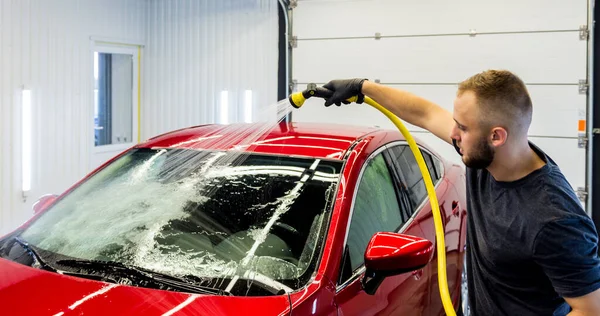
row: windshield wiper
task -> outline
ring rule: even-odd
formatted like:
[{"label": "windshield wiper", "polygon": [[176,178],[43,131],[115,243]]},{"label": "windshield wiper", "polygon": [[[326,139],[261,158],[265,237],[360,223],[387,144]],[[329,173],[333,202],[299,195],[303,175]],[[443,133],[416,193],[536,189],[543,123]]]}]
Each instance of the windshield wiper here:
[{"label": "windshield wiper", "polygon": [[21,247],[25,249],[28,254],[34,259],[34,264],[45,270],[47,270],[53,272],[59,272],[59,271],[48,264],[41,257],[34,247],[32,246],[26,241],[17,236],[13,238]]},{"label": "windshield wiper", "polygon": [[[105,274],[116,275],[122,278],[137,279],[146,283],[153,283],[158,289],[165,289],[165,286],[172,289],[200,294],[224,295],[231,296],[230,292],[216,288],[199,285],[189,278],[173,276],[171,275],[117,262],[96,260],[65,259],[56,261],[56,264],[82,269],[86,274],[97,275],[98,273]],[[79,272],[77,276],[83,276]]]}]

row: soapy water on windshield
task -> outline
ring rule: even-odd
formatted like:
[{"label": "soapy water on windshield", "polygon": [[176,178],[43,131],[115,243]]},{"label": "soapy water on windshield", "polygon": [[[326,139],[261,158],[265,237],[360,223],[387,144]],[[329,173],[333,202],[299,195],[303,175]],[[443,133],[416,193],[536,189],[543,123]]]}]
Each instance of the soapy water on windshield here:
[{"label": "soapy water on windshield", "polygon": [[[184,250],[175,245],[158,244],[157,239],[166,238],[164,230],[173,220],[182,220],[188,217],[185,207],[190,202],[202,203],[210,199],[210,195],[201,195],[199,188],[211,181],[210,187],[218,188],[214,181],[235,181],[235,175],[220,177],[243,162],[243,149],[261,140],[272,130],[278,128],[278,124],[293,109],[287,100],[282,100],[257,115],[257,122],[244,128],[223,126],[214,137],[206,137],[193,148],[228,147],[222,145],[239,144],[237,154],[213,152],[200,168],[193,166],[195,173],[178,181],[163,183],[152,181],[157,175],[153,166],[166,158],[167,150],[160,150],[144,162],[113,179],[108,183],[97,183],[93,192],[80,191],[81,197],[72,205],[64,205],[70,209],[67,217],[51,218],[53,211],[40,219],[36,230],[29,232],[26,239],[41,248],[77,258],[115,260],[164,273],[182,276],[191,274],[209,278],[226,278],[258,267],[270,277],[290,277],[291,272],[283,265],[273,265],[273,271],[250,251],[243,260],[225,262],[210,251],[200,249]],[[271,219],[275,221],[288,210],[299,194],[291,191],[270,204],[277,204]],[[263,243],[271,227],[251,227],[250,236],[257,244]],[[175,174],[193,168],[183,161],[169,172]],[[196,236],[223,235],[223,232],[204,232]],[[248,205],[248,213],[265,205]],[[45,234],[45,232],[58,228],[62,234]],[[169,199],[163,199],[162,192],[169,192]],[[89,214],[97,214],[95,218]]]}]

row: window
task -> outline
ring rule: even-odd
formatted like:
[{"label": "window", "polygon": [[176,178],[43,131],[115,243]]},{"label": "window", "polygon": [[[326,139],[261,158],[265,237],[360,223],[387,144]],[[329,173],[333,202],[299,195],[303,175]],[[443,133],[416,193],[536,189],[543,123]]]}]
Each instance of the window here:
[{"label": "window", "polygon": [[133,111],[133,62],[132,55],[126,54],[95,52],[94,55],[94,139],[95,146],[102,146],[114,144],[124,144],[134,142]]},{"label": "window", "polygon": [[[144,268],[172,275],[193,275],[218,288],[225,289],[230,282],[236,285],[231,291],[236,295],[257,295],[265,291],[253,277],[255,272],[295,290],[305,286],[315,270],[324,244],[334,198],[342,167],[342,162],[281,156],[181,149],[142,149],[131,150],[96,173],[71,191],[27,228],[21,236],[31,244],[57,257],[65,256],[89,260],[111,261]],[[132,285],[145,286],[148,282],[139,282]],[[230,281],[239,277],[244,282]]]},{"label": "window", "polygon": [[390,172],[382,154],[377,154],[366,166],[357,191],[348,235],[347,246],[348,251],[345,265],[350,267],[352,272],[364,264],[364,255],[367,246],[370,240],[375,233],[384,231],[388,232],[397,231],[403,224],[400,207]]},{"label": "window", "polygon": [[395,165],[402,173],[407,189],[413,212],[414,212],[427,195],[425,186],[420,169],[414,156],[408,145],[399,145],[391,148],[392,155]]},{"label": "window", "polygon": [[[438,177],[437,180],[441,179],[443,176],[443,166],[441,161],[436,157],[432,155],[433,164],[434,164],[437,174]],[[434,181],[435,184],[438,181]]]},{"label": "window", "polygon": [[430,154],[424,150],[420,150],[424,158],[425,162],[427,166],[432,179],[433,184],[437,183],[437,182],[441,177],[439,163],[439,161]]}]

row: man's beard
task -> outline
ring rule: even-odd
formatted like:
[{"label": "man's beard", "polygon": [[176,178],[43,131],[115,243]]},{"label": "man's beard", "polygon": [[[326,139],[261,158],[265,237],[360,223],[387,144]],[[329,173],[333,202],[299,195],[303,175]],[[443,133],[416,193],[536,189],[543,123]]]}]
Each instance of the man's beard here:
[{"label": "man's beard", "polygon": [[483,137],[471,151],[472,152],[467,158],[462,154],[460,154],[460,150],[455,140],[453,138],[453,144],[458,153],[462,156],[463,163],[469,168],[478,169],[484,169],[488,167],[492,162],[495,155],[495,151],[493,147],[489,145],[486,139]]}]

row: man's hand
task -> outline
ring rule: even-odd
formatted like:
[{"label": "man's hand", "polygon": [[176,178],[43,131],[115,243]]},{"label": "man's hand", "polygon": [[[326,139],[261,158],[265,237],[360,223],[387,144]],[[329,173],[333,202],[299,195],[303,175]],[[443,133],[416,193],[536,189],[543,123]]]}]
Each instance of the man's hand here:
[{"label": "man's hand", "polygon": [[333,104],[335,104],[340,107],[341,103],[348,104],[346,100],[354,96],[358,96],[357,103],[361,104],[364,100],[364,95],[362,92],[362,88],[363,82],[368,79],[355,78],[357,79],[333,80],[323,86],[325,88],[333,92],[333,95],[329,98],[326,99],[325,106],[327,107]]}]

